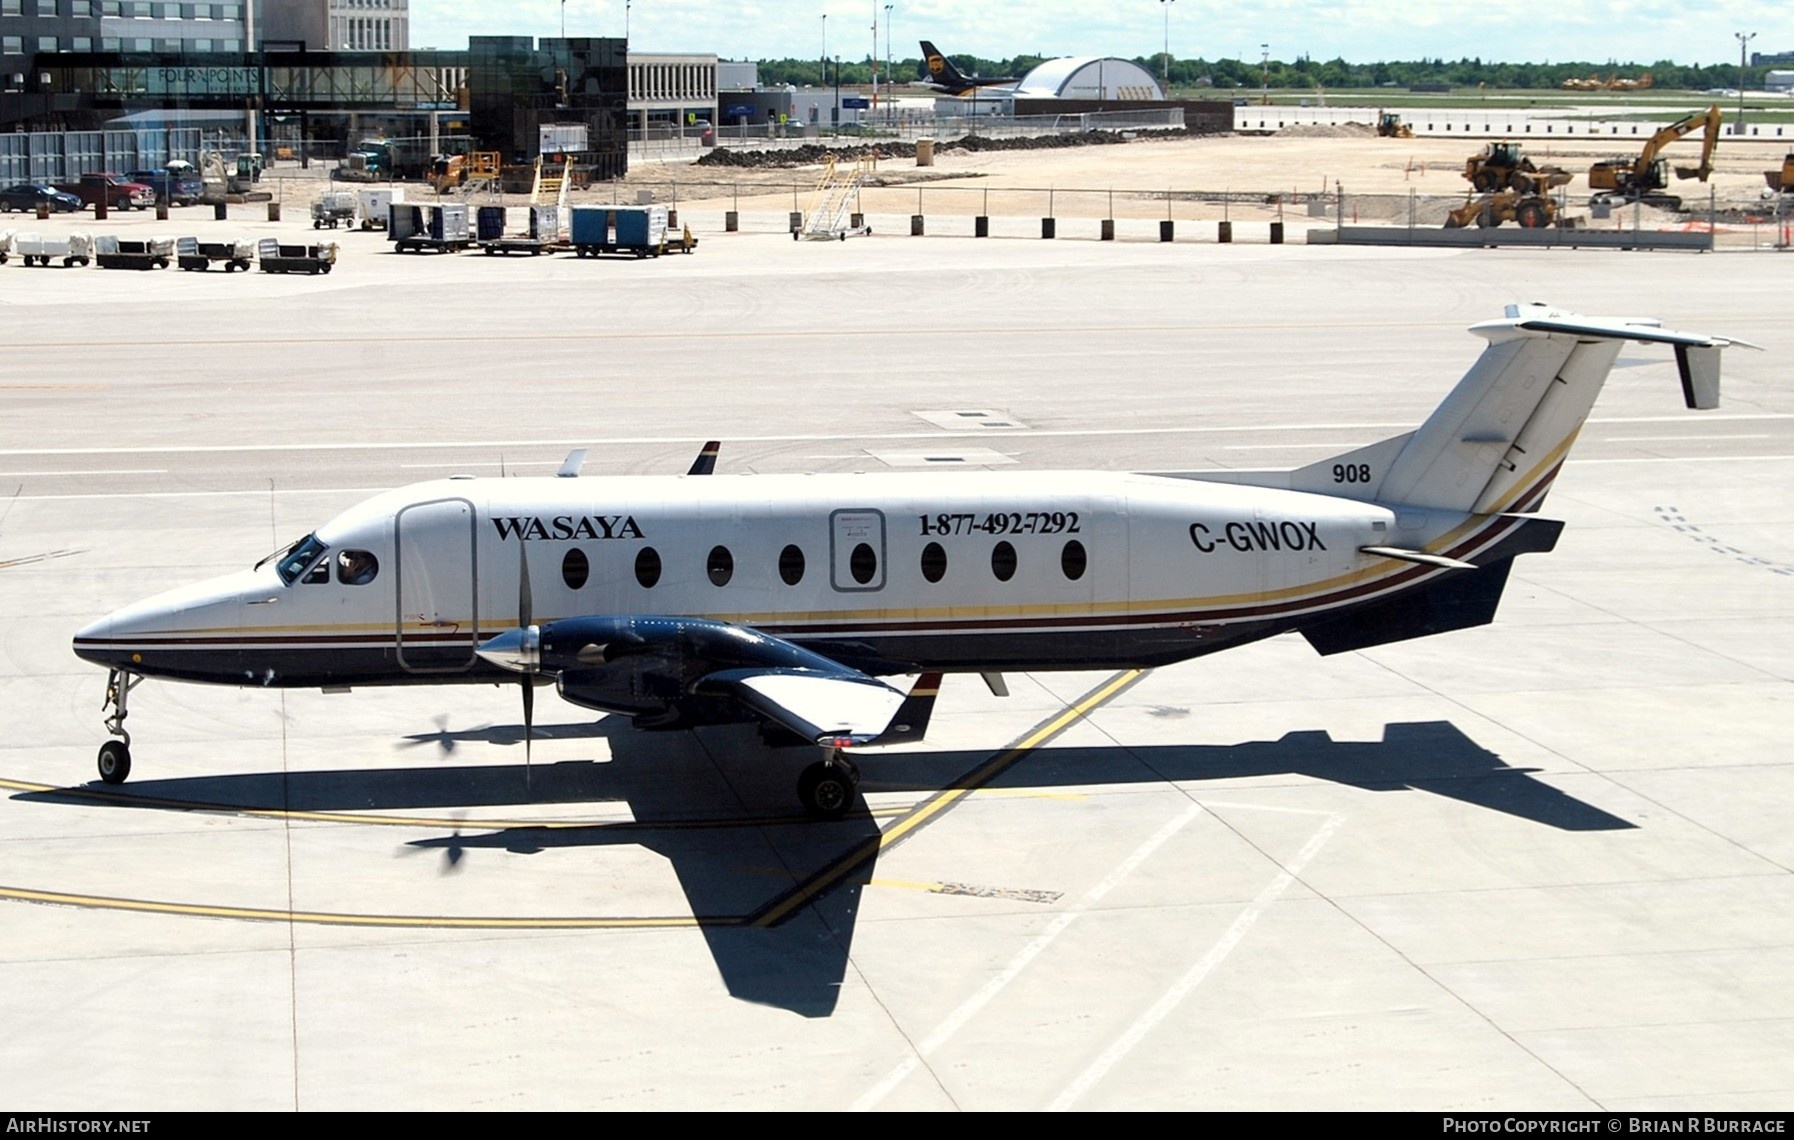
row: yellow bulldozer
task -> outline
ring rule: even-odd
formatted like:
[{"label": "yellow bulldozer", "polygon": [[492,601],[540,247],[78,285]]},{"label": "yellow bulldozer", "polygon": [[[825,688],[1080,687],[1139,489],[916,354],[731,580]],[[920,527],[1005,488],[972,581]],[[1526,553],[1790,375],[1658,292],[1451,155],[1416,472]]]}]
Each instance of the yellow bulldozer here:
[{"label": "yellow bulldozer", "polygon": [[1595,163],[1588,172],[1589,186],[1595,192],[1590,204],[1605,202],[1641,202],[1674,210],[1681,208],[1681,197],[1666,192],[1669,184],[1667,160],[1659,154],[1664,147],[1697,130],[1703,131],[1703,143],[1699,165],[1692,167],[1675,167],[1676,178],[1707,180],[1712,170],[1713,155],[1719,139],[1723,120],[1719,108],[1715,105],[1704,112],[1691,113],[1659,130],[1648,139],[1638,156],[1613,158]]},{"label": "yellow bulldozer", "polygon": [[1555,166],[1539,167],[1523,155],[1519,143],[1503,140],[1488,143],[1480,153],[1466,160],[1463,175],[1478,193],[1486,194],[1503,190],[1511,190],[1523,195],[1539,195],[1553,188],[1567,184],[1574,177],[1570,172]]},{"label": "yellow bulldozer", "polygon": [[1392,112],[1379,112],[1376,132],[1378,137],[1403,138],[1410,138],[1414,137],[1412,128],[1404,122],[1399,114]]},{"label": "yellow bulldozer", "polygon": [[1794,151],[1785,156],[1780,168],[1764,171],[1765,182],[1769,191],[1784,194],[1794,194]]},{"label": "yellow bulldozer", "polygon": [[1513,222],[1524,228],[1543,228],[1557,224],[1559,213],[1556,203],[1550,197],[1509,189],[1472,197],[1462,206],[1450,212],[1443,228],[1463,228],[1473,224],[1480,228],[1496,227],[1506,222]]}]

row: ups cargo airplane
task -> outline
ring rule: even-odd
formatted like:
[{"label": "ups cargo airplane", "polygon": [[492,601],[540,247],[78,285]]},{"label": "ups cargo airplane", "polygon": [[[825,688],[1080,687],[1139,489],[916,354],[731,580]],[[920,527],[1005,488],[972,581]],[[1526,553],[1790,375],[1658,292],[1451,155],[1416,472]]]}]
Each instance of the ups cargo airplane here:
[{"label": "ups cargo airplane", "polygon": [[[355,685],[520,682],[527,742],[536,685],[553,682],[564,699],[656,730],[755,721],[769,734],[823,749],[799,780],[799,798],[813,815],[838,816],[853,802],[858,775],[844,748],[922,737],[941,672],[979,672],[1000,693],[1002,672],[1163,666],[1294,630],[1325,655],[1490,623],[1516,555],[1551,551],[1563,524],[1535,516],[1625,341],[1672,345],[1689,407],[1717,407],[1723,338],[1669,331],[1646,319],[1591,319],[1531,304],[1471,328],[1488,347],[1419,429],[1294,470],[1155,473],[1067,472],[713,476],[714,444],[684,477],[579,478],[580,451],[553,478],[439,479],[375,495],[250,569],[159,595],[98,620],[74,636],[75,653],[110,670],[101,779],[118,784],[130,771],[127,695],[144,676],[243,686],[344,688]],[[919,673],[907,694],[877,678]]]}]

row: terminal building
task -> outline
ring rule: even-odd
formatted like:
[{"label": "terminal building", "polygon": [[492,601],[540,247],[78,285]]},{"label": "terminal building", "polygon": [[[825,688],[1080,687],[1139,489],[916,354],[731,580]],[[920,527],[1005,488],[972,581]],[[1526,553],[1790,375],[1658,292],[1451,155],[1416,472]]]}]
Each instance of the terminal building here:
[{"label": "terminal building", "polygon": [[583,127],[588,149],[572,156],[590,179],[616,178],[627,170],[626,42],[619,38],[472,37],[467,51],[318,51],[274,46],[254,52],[132,50],[38,53],[20,89],[0,93],[0,185],[29,178],[61,179],[92,169],[132,169],[178,157],[194,159],[197,147],[272,153],[341,155],[361,138],[379,135],[436,141],[440,136],[471,136],[480,149],[499,151],[509,163],[533,161],[546,134],[563,139],[569,126]]}]

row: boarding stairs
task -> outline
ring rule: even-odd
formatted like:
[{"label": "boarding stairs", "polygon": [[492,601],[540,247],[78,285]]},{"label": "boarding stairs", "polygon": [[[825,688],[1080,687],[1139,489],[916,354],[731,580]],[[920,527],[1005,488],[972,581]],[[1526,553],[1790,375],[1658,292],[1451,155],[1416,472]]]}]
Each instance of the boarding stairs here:
[{"label": "boarding stairs", "polygon": [[802,229],[795,235],[803,240],[844,240],[850,234],[870,234],[870,227],[863,224],[853,225],[853,207],[857,202],[858,192],[867,177],[876,168],[872,159],[859,158],[844,172],[834,156],[830,155],[825,162],[824,171],[812,196]]},{"label": "boarding stairs", "polygon": [[565,158],[558,169],[552,166],[546,166],[544,158],[537,158],[530,200],[531,205],[546,205],[551,198],[562,214],[566,212],[568,195],[572,182],[572,157]]},{"label": "boarding stairs", "polygon": [[499,191],[502,162],[502,152],[477,151],[466,156],[464,169],[466,175],[459,188],[459,195],[464,200],[470,200],[480,194],[493,195]]}]

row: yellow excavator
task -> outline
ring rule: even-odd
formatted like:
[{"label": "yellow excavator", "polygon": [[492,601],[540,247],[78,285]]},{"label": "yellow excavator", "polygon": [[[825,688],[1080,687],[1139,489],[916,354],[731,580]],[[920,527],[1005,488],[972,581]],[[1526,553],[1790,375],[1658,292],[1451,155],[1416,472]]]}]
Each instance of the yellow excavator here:
[{"label": "yellow excavator", "polygon": [[1712,172],[1712,160],[1720,135],[1723,120],[1719,108],[1715,104],[1706,111],[1689,114],[1653,134],[1636,157],[1618,157],[1597,162],[1589,169],[1588,178],[1593,194],[1591,204],[1616,201],[1625,203],[1638,202],[1675,210],[1681,207],[1681,197],[1665,192],[1669,184],[1667,160],[1659,155],[1663,148],[1698,130],[1703,131],[1703,143],[1699,165],[1692,167],[1675,167],[1676,178],[1697,178],[1704,183]]},{"label": "yellow excavator", "polygon": [[1404,123],[1399,113],[1383,111],[1379,113],[1376,132],[1379,137],[1408,138],[1414,137],[1412,127]]}]

